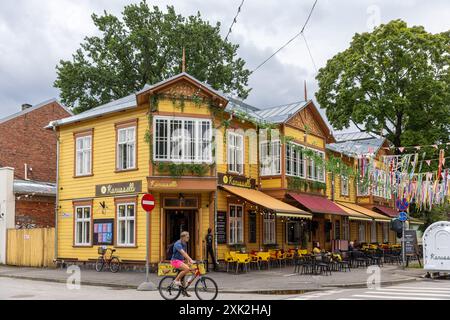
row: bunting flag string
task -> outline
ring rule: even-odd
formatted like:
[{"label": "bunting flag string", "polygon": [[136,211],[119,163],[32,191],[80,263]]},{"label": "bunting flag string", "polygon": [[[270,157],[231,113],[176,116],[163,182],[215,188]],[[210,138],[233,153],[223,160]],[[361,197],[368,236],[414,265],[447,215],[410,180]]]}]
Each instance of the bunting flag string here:
[{"label": "bunting flag string", "polygon": [[382,147],[382,149],[387,150],[394,150],[396,149],[403,153],[404,150],[413,148],[417,151],[427,147],[432,147],[438,150],[439,148],[439,146],[450,146],[450,142],[446,142],[446,143],[439,144],[425,145],[409,146],[393,147],[395,146],[386,147]]}]

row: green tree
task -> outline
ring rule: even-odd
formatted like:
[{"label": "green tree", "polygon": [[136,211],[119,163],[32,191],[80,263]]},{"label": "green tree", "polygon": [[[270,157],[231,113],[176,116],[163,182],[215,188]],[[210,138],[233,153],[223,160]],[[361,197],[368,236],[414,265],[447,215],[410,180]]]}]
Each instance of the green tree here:
[{"label": "green tree", "polygon": [[432,207],[431,211],[426,211],[420,212],[416,210],[412,211],[411,214],[413,217],[418,218],[424,221],[424,224],[419,227],[419,230],[423,232],[426,228],[435,222],[442,221],[448,221],[450,217],[450,203],[444,203],[444,204]]},{"label": "green tree", "polygon": [[316,96],[322,108],[326,109],[327,117],[335,129],[340,130],[347,127],[352,123],[361,130],[382,135],[387,138],[396,146],[420,145],[447,142],[450,136],[450,31],[437,34],[427,33],[422,26],[408,27],[406,23],[400,20],[395,20],[378,27],[370,33],[355,34],[349,48],[330,59],[324,68],[320,69],[317,78],[320,86]]},{"label": "green tree", "polygon": [[186,18],[176,13],[172,6],[167,6],[167,12],[162,12],[157,6],[149,7],[145,0],[140,3],[129,5],[124,8],[121,19],[105,11],[102,16],[92,15],[93,22],[100,32],[100,36],[86,37],[80,48],[73,54],[72,61],[61,61],[57,67],[57,79],[53,85],[61,90],[61,101],[78,113],[125,96],[142,89],[145,84],[153,84],[181,72],[182,58],[182,47],[186,49],[186,71],[198,79],[207,83],[214,88],[246,98],[250,90],[246,88],[250,72],[245,67],[245,62],[237,56],[238,46],[224,41],[220,35],[220,22],[213,26],[202,19],[200,13]]}]

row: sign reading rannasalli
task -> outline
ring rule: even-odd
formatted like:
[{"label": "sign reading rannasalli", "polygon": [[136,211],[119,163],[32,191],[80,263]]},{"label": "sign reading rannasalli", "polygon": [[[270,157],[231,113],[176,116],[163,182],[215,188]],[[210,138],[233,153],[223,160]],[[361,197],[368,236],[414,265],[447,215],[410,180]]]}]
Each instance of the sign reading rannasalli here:
[{"label": "sign reading rannasalli", "polygon": [[218,184],[221,185],[229,185],[239,187],[254,189],[256,188],[256,181],[255,179],[247,178],[248,177],[230,175],[228,174],[218,173]]},{"label": "sign reading rannasalli", "polygon": [[130,181],[132,182],[127,182],[107,184],[97,185],[96,188],[96,196],[118,195],[125,194],[130,194],[137,193],[142,191],[142,181]]}]

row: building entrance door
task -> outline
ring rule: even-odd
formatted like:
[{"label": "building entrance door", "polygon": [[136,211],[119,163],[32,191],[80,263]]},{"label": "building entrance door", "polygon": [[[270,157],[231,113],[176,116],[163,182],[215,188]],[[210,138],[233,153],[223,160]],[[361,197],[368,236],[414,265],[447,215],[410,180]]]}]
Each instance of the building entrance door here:
[{"label": "building entrance door", "polygon": [[166,248],[172,243],[180,239],[181,232],[188,231],[190,235],[189,241],[187,245],[187,252],[191,258],[195,259],[195,219],[197,210],[166,210]]}]

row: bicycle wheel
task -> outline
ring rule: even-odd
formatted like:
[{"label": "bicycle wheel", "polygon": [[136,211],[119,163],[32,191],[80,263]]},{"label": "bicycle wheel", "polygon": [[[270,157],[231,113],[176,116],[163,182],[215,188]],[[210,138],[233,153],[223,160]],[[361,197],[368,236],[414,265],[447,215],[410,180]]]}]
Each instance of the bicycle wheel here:
[{"label": "bicycle wheel", "polygon": [[104,258],[102,257],[98,257],[98,258],[95,265],[95,269],[97,272],[101,272],[103,269],[105,262]]},{"label": "bicycle wheel", "polygon": [[117,273],[120,269],[120,262],[118,258],[113,256],[109,263],[110,271],[113,273]]},{"label": "bicycle wheel", "polygon": [[208,277],[203,277],[202,275],[202,277],[198,279],[195,285],[195,293],[198,299],[201,300],[215,300],[218,294],[218,288],[217,284],[212,278]]},{"label": "bicycle wheel", "polygon": [[162,278],[159,284],[158,289],[161,296],[166,300],[176,300],[179,296],[181,293],[181,291],[179,287],[174,285],[173,283],[176,277],[174,276],[164,276],[166,277]]}]

